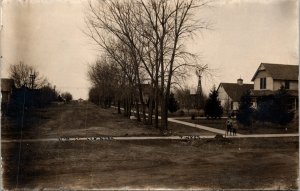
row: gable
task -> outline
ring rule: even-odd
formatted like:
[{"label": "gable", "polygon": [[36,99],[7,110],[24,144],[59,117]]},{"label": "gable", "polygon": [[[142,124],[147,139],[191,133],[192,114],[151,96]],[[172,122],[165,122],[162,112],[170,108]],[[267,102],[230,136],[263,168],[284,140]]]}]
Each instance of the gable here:
[{"label": "gable", "polygon": [[299,69],[298,65],[291,65],[277,64],[261,63],[254,75],[251,81],[253,81],[260,76],[257,75],[262,71],[266,71],[269,75],[271,77],[275,80],[289,80],[294,81],[298,80],[298,77]]},{"label": "gable", "polygon": [[265,68],[263,64],[261,64],[258,69],[259,70],[265,70]]},{"label": "gable", "polygon": [[218,98],[221,100],[227,100],[228,99],[228,95],[223,86],[222,87],[222,82],[217,89],[218,94]]},{"label": "gable", "polygon": [[257,72],[256,77],[257,78],[270,77],[272,76],[265,70],[261,70]]}]

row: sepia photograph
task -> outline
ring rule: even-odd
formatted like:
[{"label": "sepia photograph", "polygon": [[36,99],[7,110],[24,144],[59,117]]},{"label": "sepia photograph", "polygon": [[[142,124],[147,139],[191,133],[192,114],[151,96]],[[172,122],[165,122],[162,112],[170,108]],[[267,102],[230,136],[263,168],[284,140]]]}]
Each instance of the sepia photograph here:
[{"label": "sepia photograph", "polygon": [[299,0],[0,0],[0,65],[1,87],[1,168],[0,190],[145,190],[299,190],[299,184],[299,21]]}]

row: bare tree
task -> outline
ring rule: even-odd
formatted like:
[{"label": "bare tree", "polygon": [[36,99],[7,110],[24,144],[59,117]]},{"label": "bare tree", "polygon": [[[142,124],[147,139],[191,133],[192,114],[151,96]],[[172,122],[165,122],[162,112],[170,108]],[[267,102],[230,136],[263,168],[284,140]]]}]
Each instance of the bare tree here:
[{"label": "bare tree", "polygon": [[19,88],[23,86],[34,89],[36,88],[40,88],[48,84],[47,79],[40,75],[40,74],[34,67],[27,65],[22,62],[20,62],[20,63],[12,65],[11,65],[9,69],[10,77],[11,78],[14,80],[15,84],[16,87]]},{"label": "bare tree", "polygon": [[175,95],[177,99],[179,102],[180,108],[185,109],[187,109],[189,115],[189,111],[192,107],[192,101],[190,91],[191,90],[187,87],[184,88],[177,88],[175,92]]},{"label": "bare tree", "polygon": [[98,93],[98,104],[103,106],[105,108],[110,107],[112,101],[115,94],[117,82],[118,70],[114,64],[109,63],[107,59],[105,58],[100,59],[95,64],[90,66],[88,73],[89,78],[92,83],[93,87],[95,87]]},{"label": "bare tree", "polygon": [[72,102],[73,97],[71,93],[67,92],[65,92],[61,94],[61,96],[68,104],[71,100]]},{"label": "bare tree", "polygon": [[185,50],[183,41],[196,30],[207,27],[206,23],[199,23],[193,19],[194,15],[193,11],[207,4],[207,0],[201,2],[192,0],[186,1],[175,0],[157,1],[154,0],[146,1],[141,0],[140,2],[145,11],[150,25],[151,25],[158,43],[157,45],[158,55],[157,63],[160,67],[160,85],[161,109],[161,126],[163,130],[168,130],[167,119],[167,101],[169,98],[173,77],[187,66],[196,67],[198,66],[190,61],[196,56]]}]

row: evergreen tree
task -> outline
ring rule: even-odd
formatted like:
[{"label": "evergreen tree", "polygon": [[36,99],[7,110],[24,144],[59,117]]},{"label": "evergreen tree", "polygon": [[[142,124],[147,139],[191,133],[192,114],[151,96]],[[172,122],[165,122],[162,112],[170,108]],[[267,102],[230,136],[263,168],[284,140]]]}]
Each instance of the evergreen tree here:
[{"label": "evergreen tree", "polygon": [[276,123],[281,125],[285,125],[292,121],[292,120],[294,116],[294,112],[290,109],[289,108],[289,98],[290,96],[285,88],[283,86],[275,93],[273,103],[270,108],[270,111],[269,111],[272,117],[271,118],[271,122]]},{"label": "evergreen tree", "polygon": [[210,95],[209,93],[209,97],[206,102],[204,110],[205,110],[205,114],[208,118],[210,117],[215,118],[219,117],[220,118],[223,113],[223,109],[218,98],[218,93],[215,87],[215,85],[212,89]]},{"label": "evergreen tree", "polygon": [[272,109],[270,109],[273,103],[273,100],[266,100],[268,101],[263,101],[258,104],[258,107],[255,113],[255,119],[262,122],[266,122],[270,121],[272,117],[271,118],[270,110]]},{"label": "evergreen tree", "polygon": [[250,126],[252,124],[253,112],[252,104],[251,102],[250,91],[247,91],[241,98],[239,108],[237,115],[237,121],[245,126]]},{"label": "evergreen tree", "polygon": [[174,94],[172,93],[171,92],[169,97],[168,104],[168,109],[171,113],[175,112],[179,109],[179,105],[175,98]]}]

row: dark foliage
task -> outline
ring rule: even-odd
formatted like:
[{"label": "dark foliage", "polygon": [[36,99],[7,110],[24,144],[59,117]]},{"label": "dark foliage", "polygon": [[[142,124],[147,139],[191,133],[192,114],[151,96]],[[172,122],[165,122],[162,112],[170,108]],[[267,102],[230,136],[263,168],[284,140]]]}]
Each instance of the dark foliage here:
[{"label": "dark foliage", "polygon": [[94,87],[92,87],[89,91],[89,101],[93,103],[98,104],[100,103],[100,100],[98,94],[98,90]]},{"label": "dark foliage", "polygon": [[262,122],[270,122],[281,125],[285,125],[289,123],[293,120],[294,116],[294,112],[290,108],[291,101],[290,96],[287,91],[284,87],[281,87],[274,95],[273,97],[268,100],[263,101],[259,103],[258,108],[255,114],[255,119]]},{"label": "dark foliage", "polygon": [[245,126],[250,126],[252,123],[253,115],[254,111],[252,107],[251,99],[250,95],[250,91],[247,91],[241,98],[240,103],[239,110],[236,117],[237,117],[237,121]]},{"label": "dark foliage", "polygon": [[215,118],[219,118],[221,117],[223,113],[223,109],[218,98],[218,93],[215,87],[214,86],[209,95],[209,97],[206,102],[204,110],[205,111],[205,115],[209,118],[210,117]]},{"label": "dark foliage", "polygon": [[271,109],[272,103],[274,101],[270,100],[266,100],[268,101],[265,101],[258,103],[258,106],[254,116],[256,120],[263,122],[267,122],[271,120],[270,107]]},{"label": "dark foliage", "polygon": [[168,103],[168,110],[172,113],[176,112],[179,108],[179,105],[175,98],[174,94],[172,93],[170,93],[169,99],[167,105]]},{"label": "dark foliage", "polygon": [[195,114],[192,114],[191,116],[191,120],[195,120]]},{"label": "dark foliage", "polygon": [[206,96],[202,94],[196,94],[195,96],[195,100],[193,100],[194,102],[194,108],[200,110],[198,109],[203,109],[205,107],[205,103],[207,99],[207,96]]},{"label": "dark foliage", "polygon": [[285,125],[292,121],[293,117],[294,117],[294,113],[293,111],[289,109],[290,100],[289,99],[290,96],[287,91],[284,87],[282,87],[275,93],[273,103],[270,108],[270,113],[272,117],[271,120],[271,122],[282,125]]},{"label": "dark foliage", "polygon": [[52,88],[48,86],[45,86],[40,89],[36,90],[33,90],[33,97],[34,97],[32,105],[36,107],[44,107],[50,104],[54,101],[58,101],[58,93]]},{"label": "dark foliage", "polygon": [[71,93],[67,92],[63,93],[62,92],[61,97],[66,101],[64,102],[70,103],[68,102],[72,101],[73,97],[72,97]]},{"label": "dark foliage", "polygon": [[93,87],[89,90],[89,101],[91,101],[91,102],[104,108],[108,108],[112,105],[111,104],[114,99],[114,98],[112,95],[114,94],[110,95],[103,94],[103,91],[98,87],[99,88]]},{"label": "dark foliage", "polygon": [[58,95],[57,100],[59,102],[63,102],[65,100],[60,96],[62,95]]},{"label": "dark foliage", "polygon": [[146,105],[149,110],[150,108],[150,104],[152,100],[152,109],[156,108],[155,107],[155,100],[154,99],[150,100],[152,99],[147,99]]},{"label": "dark foliage", "polygon": [[6,112],[5,113],[9,116],[13,117],[17,117],[21,115],[23,111],[23,110],[27,110],[34,107],[36,108],[40,108],[44,107],[48,105],[53,101],[57,101],[58,95],[58,93],[52,88],[48,86],[46,86],[40,89],[30,89],[26,87],[22,86],[24,87],[14,89],[11,96],[11,99],[6,108]]}]

